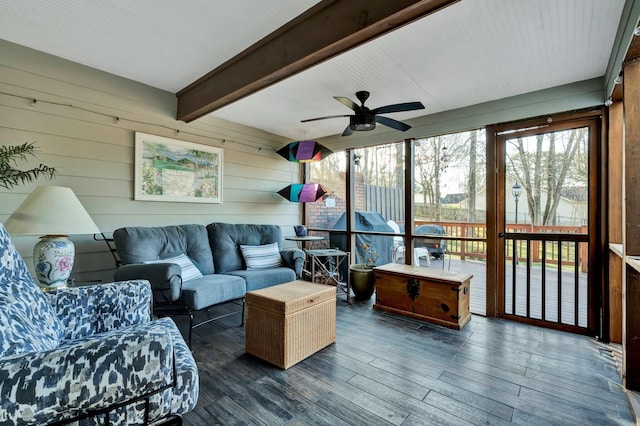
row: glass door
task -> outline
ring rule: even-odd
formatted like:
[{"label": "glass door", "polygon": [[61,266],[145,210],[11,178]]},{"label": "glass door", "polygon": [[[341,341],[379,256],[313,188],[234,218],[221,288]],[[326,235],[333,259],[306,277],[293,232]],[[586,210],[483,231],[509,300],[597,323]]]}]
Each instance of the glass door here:
[{"label": "glass door", "polygon": [[585,334],[594,334],[596,329],[598,306],[597,292],[593,288],[589,265],[594,221],[593,205],[590,201],[594,185],[591,163],[591,155],[598,133],[597,120],[583,120],[555,124],[549,123],[519,130],[506,129],[498,133],[499,163],[499,204],[498,213],[500,282],[497,288],[498,315],[502,317]]}]

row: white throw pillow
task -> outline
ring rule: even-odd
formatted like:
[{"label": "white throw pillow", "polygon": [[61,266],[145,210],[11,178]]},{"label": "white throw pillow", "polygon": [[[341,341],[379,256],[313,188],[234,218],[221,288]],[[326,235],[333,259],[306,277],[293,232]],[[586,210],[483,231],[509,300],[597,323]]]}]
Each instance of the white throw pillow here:
[{"label": "white throw pillow", "polygon": [[182,254],[175,257],[157,260],[147,261],[143,261],[144,264],[159,263],[173,263],[178,264],[181,268],[182,272],[181,273],[182,281],[185,282],[195,279],[204,277],[199,270],[194,264],[189,257],[184,254]]},{"label": "white throw pillow", "polygon": [[246,263],[247,270],[258,270],[271,268],[281,266],[282,264],[282,259],[280,255],[277,242],[265,245],[255,246],[240,245],[240,248]]}]

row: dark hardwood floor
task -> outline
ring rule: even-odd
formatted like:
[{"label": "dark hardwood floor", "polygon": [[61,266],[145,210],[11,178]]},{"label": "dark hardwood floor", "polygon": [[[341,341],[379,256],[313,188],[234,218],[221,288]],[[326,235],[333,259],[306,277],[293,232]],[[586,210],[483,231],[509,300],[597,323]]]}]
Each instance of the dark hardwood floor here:
[{"label": "dark hardwood floor", "polygon": [[[337,339],[335,343],[285,371],[244,353],[244,328],[239,327],[239,313],[197,328],[193,336],[193,352],[200,371],[200,396],[197,408],[183,417],[186,425],[240,424],[275,425],[532,425],[633,425],[633,417],[609,347],[591,338],[504,321],[475,316],[463,330],[459,331],[372,310],[373,301],[357,302],[348,307],[340,298],[337,302]],[[211,316],[240,308],[228,304],[211,309]],[[176,318],[183,329],[185,323]]]}]

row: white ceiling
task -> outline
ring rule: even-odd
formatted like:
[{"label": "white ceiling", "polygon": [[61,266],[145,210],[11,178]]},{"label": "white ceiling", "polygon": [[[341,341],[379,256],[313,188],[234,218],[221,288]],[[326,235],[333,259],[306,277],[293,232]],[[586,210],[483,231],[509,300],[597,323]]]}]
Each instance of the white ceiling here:
[{"label": "white ceiling", "polygon": [[[367,89],[372,93],[366,105],[371,108],[399,102],[422,101],[427,110],[390,114],[392,118],[404,120],[570,83],[603,76],[607,68],[625,0],[464,0],[452,6],[274,85],[212,113],[214,116],[261,129],[293,139],[314,138],[341,133],[348,123],[347,117],[304,123],[299,120],[329,115],[348,114],[352,111],[331,97],[345,96],[357,101],[354,92]],[[0,0],[0,38],[172,92],[180,90],[315,4],[315,0],[134,0]]]}]

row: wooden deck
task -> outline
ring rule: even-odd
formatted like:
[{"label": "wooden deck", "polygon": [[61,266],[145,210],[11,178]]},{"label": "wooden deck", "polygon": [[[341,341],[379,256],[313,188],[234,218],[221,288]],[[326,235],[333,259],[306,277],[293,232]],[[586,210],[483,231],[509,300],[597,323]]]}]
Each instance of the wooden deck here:
[{"label": "wooden deck", "polygon": [[[486,315],[486,262],[470,260],[461,260],[447,256],[445,260],[431,259],[430,263],[432,268],[471,273],[473,276],[470,287],[470,311],[475,314]],[[427,262],[420,258],[420,266],[427,267]]]},{"label": "wooden deck", "polygon": [[[587,327],[588,322],[587,313],[587,273],[578,272],[578,285],[579,291],[578,304],[578,322],[575,321],[575,279],[574,272],[566,271],[562,273],[562,301],[561,310],[563,323]],[[471,282],[470,311],[475,314],[486,315],[486,266],[484,262],[452,258],[450,262],[447,257],[443,268],[474,274]],[[545,314],[545,319],[557,323],[558,315],[557,269],[549,268],[546,273]],[[530,317],[537,319],[542,319],[542,269],[538,266],[531,268],[530,307]],[[515,313],[520,316],[526,316],[526,268],[523,262],[516,267],[516,280],[517,284],[516,305]],[[512,313],[512,291],[511,284],[512,276],[511,265],[507,264],[506,278],[507,286],[505,297],[508,302],[506,313]],[[431,268],[442,268],[443,260],[431,260]],[[426,262],[421,259],[421,266],[427,267]]]},{"label": "wooden deck", "polygon": [[[621,385],[610,347],[587,337],[474,315],[470,323],[462,330],[458,331],[373,310],[371,301],[355,303],[349,306],[340,298],[337,302],[337,342],[287,370],[283,371],[244,353],[244,328],[239,327],[239,314],[196,328],[193,339],[193,352],[199,367],[201,382],[200,400],[196,410],[184,416],[185,425],[240,424],[276,425],[503,425],[634,425],[626,394]],[[227,304],[213,308],[209,315],[238,310],[237,306]]]}]

